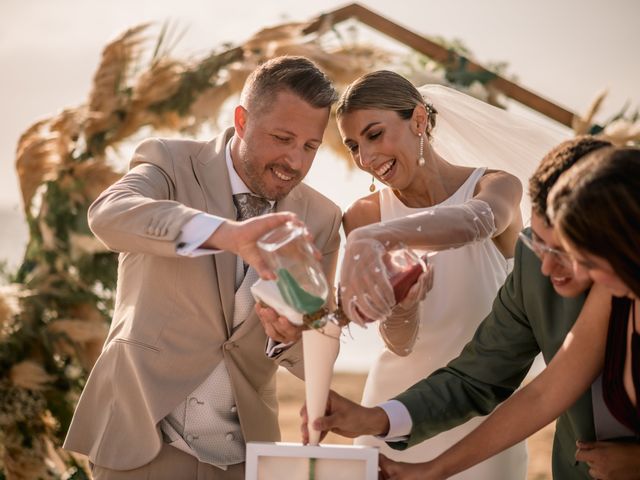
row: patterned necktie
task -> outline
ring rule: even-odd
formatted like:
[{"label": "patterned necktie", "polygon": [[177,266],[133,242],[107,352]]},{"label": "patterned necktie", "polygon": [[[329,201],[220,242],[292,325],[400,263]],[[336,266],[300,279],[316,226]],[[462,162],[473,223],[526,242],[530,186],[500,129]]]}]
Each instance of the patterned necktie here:
[{"label": "patterned necktie", "polygon": [[267,199],[248,193],[233,194],[233,200],[237,210],[237,220],[241,221],[267,213],[271,210],[271,204]]},{"label": "patterned necktie", "polygon": [[[246,220],[250,218],[268,213],[273,209],[270,203],[267,199],[248,193],[233,194],[233,201],[237,211],[237,220],[240,221]],[[247,272],[248,264],[243,261],[244,271],[244,275]]]}]

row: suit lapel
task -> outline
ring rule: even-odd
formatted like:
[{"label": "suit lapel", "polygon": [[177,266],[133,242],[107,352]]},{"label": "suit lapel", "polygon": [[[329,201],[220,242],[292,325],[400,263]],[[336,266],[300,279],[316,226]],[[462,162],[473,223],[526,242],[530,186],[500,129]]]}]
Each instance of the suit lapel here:
[{"label": "suit lapel", "polygon": [[[224,134],[220,135],[207,144],[197,156],[191,158],[194,173],[204,193],[206,211],[212,215],[235,220],[237,215],[233,204],[232,195],[225,157],[225,151],[226,143],[233,134],[233,129],[227,129]],[[234,306],[236,261],[237,257],[229,252],[223,252],[213,256],[217,277],[221,302],[228,335],[232,332]]]},{"label": "suit lapel", "polygon": [[308,200],[305,196],[301,194],[300,187],[295,187],[285,198],[277,202],[275,210],[277,212],[294,212],[302,221],[306,221],[308,204]]}]

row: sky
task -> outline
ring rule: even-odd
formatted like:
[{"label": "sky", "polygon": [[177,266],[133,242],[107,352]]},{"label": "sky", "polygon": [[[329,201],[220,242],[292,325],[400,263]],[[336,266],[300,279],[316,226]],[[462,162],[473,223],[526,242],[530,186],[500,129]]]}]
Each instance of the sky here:
[{"label": "sky", "polygon": [[[21,133],[37,120],[86,100],[102,49],[107,42],[131,26],[148,21],[173,21],[186,32],[174,53],[184,56],[200,56],[226,42],[240,43],[262,28],[288,21],[304,21],[349,3],[344,1],[302,2],[298,0],[240,0],[223,2],[218,0],[0,0],[0,141],[0,210],[15,212],[0,238],[0,255],[19,259],[27,230],[19,226],[20,198],[14,167],[16,143]],[[610,92],[598,119],[602,120],[616,112],[628,101],[634,106],[640,105],[640,64],[637,60],[640,43],[640,2],[636,0],[611,0],[607,2],[590,0],[398,0],[365,0],[360,3],[417,33],[461,40],[470,48],[479,63],[507,61],[508,73],[516,76],[521,85],[575,112],[584,112],[599,91],[607,87]],[[370,178],[359,172],[348,170],[344,162],[321,150],[307,181],[344,208],[357,198],[367,194]],[[354,342],[362,347],[362,363],[358,365],[358,351],[350,356],[351,367],[366,369],[371,342]],[[21,228],[15,240],[9,234]]]}]

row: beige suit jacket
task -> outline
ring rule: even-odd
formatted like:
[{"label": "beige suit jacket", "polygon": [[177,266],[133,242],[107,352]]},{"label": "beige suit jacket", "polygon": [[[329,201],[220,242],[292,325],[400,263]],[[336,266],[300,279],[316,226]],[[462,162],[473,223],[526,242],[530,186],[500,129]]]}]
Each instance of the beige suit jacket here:
[{"label": "beige suit jacket", "polygon": [[[176,255],[176,245],[182,228],[195,214],[205,212],[227,218],[236,218],[225,159],[225,145],[234,132],[230,129],[210,142],[150,139],[137,148],[127,174],[103,193],[89,209],[89,220],[92,231],[111,249],[120,252],[115,310],[108,338],[78,403],[65,443],[65,448],[87,455],[93,463],[108,468],[122,470],[137,468],[151,461],[161,449],[162,437],[158,423],[204,381],[223,358],[230,375],[243,435],[246,441],[276,441],[280,439],[274,376],[279,363],[302,377],[301,345],[296,345],[274,359],[265,356],[266,335],[255,313],[232,332],[236,256],[227,252],[209,256],[190,258]],[[323,255],[323,265],[329,280],[333,282],[338,254],[341,213],[336,205],[306,185],[300,184],[277,204],[277,211],[293,211],[306,223]]]}]

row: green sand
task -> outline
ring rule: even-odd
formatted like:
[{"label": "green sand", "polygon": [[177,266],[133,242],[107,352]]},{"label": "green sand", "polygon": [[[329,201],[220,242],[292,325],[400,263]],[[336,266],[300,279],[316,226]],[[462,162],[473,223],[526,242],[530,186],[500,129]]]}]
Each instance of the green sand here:
[{"label": "green sand", "polygon": [[286,302],[300,313],[309,314],[316,312],[322,308],[325,302],[322,298],[310,294],[299,286],[296,281],[286,269],[279,269],[277,272],[277,285],[281,294]]}]

